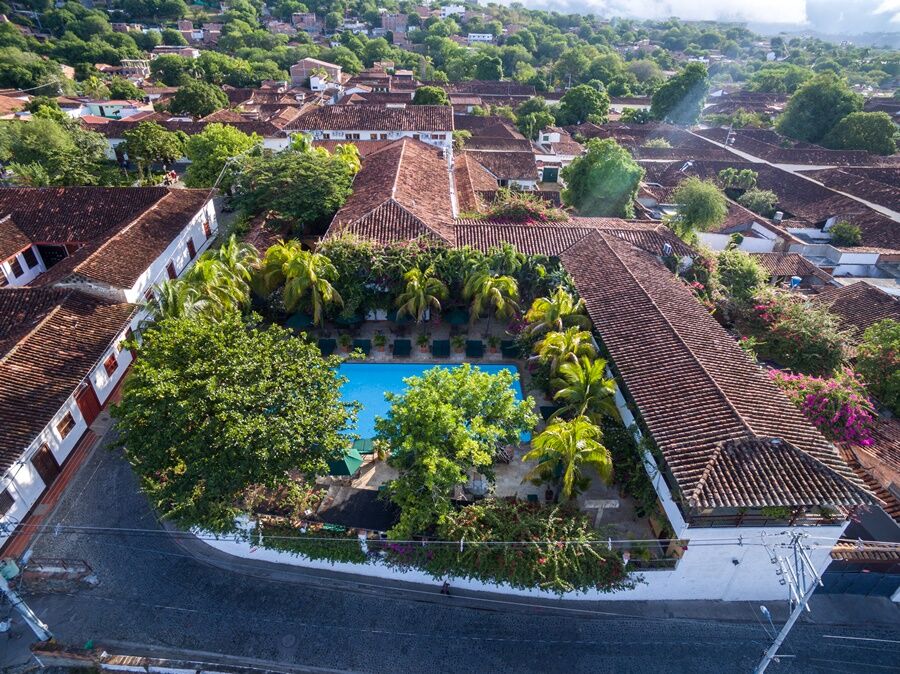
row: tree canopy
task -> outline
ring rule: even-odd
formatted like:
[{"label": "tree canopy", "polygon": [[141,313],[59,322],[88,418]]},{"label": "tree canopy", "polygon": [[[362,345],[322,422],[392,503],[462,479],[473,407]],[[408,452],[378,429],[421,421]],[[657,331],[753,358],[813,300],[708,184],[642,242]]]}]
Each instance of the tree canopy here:
[{"label": "tree canopy", "polygon": [[897,128],[890,116],[884,112],[852,112],[836,123],[823,139],[823,144],[828,148],[851,150],[863,150],[875,154],[888,156],[894,154],[897,150],[895,139],[897,132]]},{"label": "tree canopy", "polygon": [[582,216],[634,217],[633,201],[645,172],[634,160],[629,152],[620,146],[612,139],[591,139],[585,146],[586,152],[561,171],[567,186],[562,193],[564,203],[577,209]]},{"label": "tree canopy", "polygon": [[200,81],[192,81],[181,86],[172,98],[169,107],[170,112],[177,115],[189,115],[196,118],[204,117],[227,106],[228,99],[222,88]]},{"label": "tree canopy", "polygon": [[609,97],[605,90],[599,90],[587,84],[575,86],[563,95],[556,115],[557,123],[564,125],[575,125],[589,122],[600,124],[606,122],[609,109]]},{"label": "tree canopy", "polygon": [[130,159],[137,164],[141,175],[155,162],[171,163],[183,156],[186,136],[182,133],[169,131],[155,122],[139,122],[136,127],[127,131],[123,135],[124,140],[122,147]]},{"label": "tree canopy", "polygon": [[439,105],[446,106],[450,105],[450,100],[445,90],[439,87],[433,86],[424,86],[416,89],[415,93],[412,100],[412,105]]},{"label": "tree canopy", "polygon": [[717,185],[711,180],[703,180],[693,176],[685,179],[680,183],[673,194],[673,199],[679,209],[675,220],[682,237],[686,231],[706,231],[724,222],[728,212],[728,206],[726,198]]},{"label": "tree canopy", "polygon": [[833,129],[838,122],[849,114],[860,110],[862,105],[862,97],[852,92],[847,83],[832,72],[825,72],[814,77],[800,86],[790,99],[783,114],[777,120],[777,129],[790,138],[813,143],[818,143]]},{"label": "tree canopy", "polygon": [[653,95],[651,103],[651,114],[657,119],[667,121],[675,124],[688,125],[694,124],[699,117],[706,99],[709,85],[708,73],[706,67],[699,63],[689,63],[680,73],[672,77],[659,87]]},{"label": "tree canopy", "polygon": [[240,168],[235,161],[228,165],[229,170],[222,171],[230,160],[263,143],[261,137],[254,133],[249,135],[230,125],[214,123],[206,126],[201,133],[190,136],[185,145],[185,155],[191,162],[187,169],[184,180],[187,187],[212,187],[221,173],[222,177],[218,187],[226,192],[230,192],[235,175]]}]

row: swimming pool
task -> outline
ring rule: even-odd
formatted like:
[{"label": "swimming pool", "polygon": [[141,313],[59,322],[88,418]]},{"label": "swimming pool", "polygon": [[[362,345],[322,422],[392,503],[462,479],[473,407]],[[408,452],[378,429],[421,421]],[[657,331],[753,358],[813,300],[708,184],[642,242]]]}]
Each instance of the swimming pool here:
[{"label": "swimming pool", "polygon": [[[375,437],[375,416],[385,416],[389,410],[389,404],[385,399],[385,392],[402,393],[407,387],[402,380],[414,376],[419,376],[433,368],[451,369],[460,366],[456,364],[416,364],[408,363],[398,364],[376,363],[342,363],[338,369],[340,374],[348,380],[342,387],[341,396],[344,401],[358,401],[361,406],[358,416],[355,432],[363,439]],[[504,369],[518,374],[517,367],[510,365],[478,364],[479,369],[490,374],[496,374]],[[517,382],[512,386],[517,400],[523,400],[521,383]]]}]

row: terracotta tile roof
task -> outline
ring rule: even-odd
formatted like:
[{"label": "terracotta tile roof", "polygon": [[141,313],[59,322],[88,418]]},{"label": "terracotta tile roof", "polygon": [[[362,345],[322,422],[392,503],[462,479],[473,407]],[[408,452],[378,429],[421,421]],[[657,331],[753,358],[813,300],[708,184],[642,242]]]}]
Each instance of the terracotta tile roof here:
[{"label": "terracotta tile roof", "polygon": [[224,120],[211,120],[185,121],[169,118],[158,114],[150,118],[135,120],[128,118],[121,120],[113,120],[103,124],[82,124],[87,128],[102,134],[107,138],[121,139],[126,131],[135,128],[137,124],[143,121],[153,121],[169,131],[181,131],[190,136],[200,133],[211,123],[222,123],[232,126],[249,135],[255,133],[265,138],[282,138],[286,135],[284,131],[271,122],[251,119],[242,116],[240,121],[233,120],[231,114],[225,115],[223,111],[223,117],[229,118]]},{"label": "terracotta tile roof", "polygon": [[892,296],[879,288],[864,281],[857,281],[849,285],[837,287],[830,286],[813,297],[813,302],[826,306],[830,312],[839,317],[846,327],[856,329],[859,335],[873,324],[888,318],[900,321],[900,299]]},{"label": "terracotta tile roof", "polygon": [[342,130],[346,131],[355,130],[449,132],[453,130],[453,118],[452,109],[448,106],[409,106],[405,108],[390,108],[374,105],[333,105],[313,109],[305,113],[286,127],[292,130]]},{"label": "terracotta tile roof", "polygon": [[804,173],[834,190],[849,194],[896,211],[900,213],[900,167],[846,167],[809,171]]},{"label": "terracotta tile roof", "polygon": [[476,161],[486,169],[498,180],[538,181],[539,177],[534,153],[532,151],[524,152],[519,151],[501,152],[470,150],[466,149],[465,153],[471,159]]},{"label": "terracotta tile roof", "polygon": [[466,151],[505,152],[521,152],[534,154],[532,144],[528,139],[519,139],[507,137],[493,136],[484,136],[478,135],[471,138],[466,141],[464,146]]},{"label": "terracotta tile roof", "polygon": [[[608,234],[596,231],[560,255],[587,305],[589,315],[690,508],[845,505],[849,506],[871,502],[871,498],[859,485],[837,452],[754,363],[750,362],[733,339],[694,298],[689,289],[653,257]],[[772,438],[782,441],[781,446],[770,442]]]},{"label": "terracotta tile roof", "polygon": [[804,277],[813,276],[826,283],[832,282],[832,277],[800,254],[792,253],[766,252],[768,253],[752,253],[753,256],[767,272],[771,276],[787,277],[794,276]]},{"label": "terracotta tile roof", "polygon": [[17,226],[15,221],[10,213],[5,213],[0,209],[0,261],[3,261],[15,254],[29,247],[32,242],[31,238]]},{"label": "terracotta tile roof", "polygon": [[454,160],[454,180],[459,211],[464,212],[478,212],[482,207],[482,200],[481,195],[486,192],[497,191],[497,181],[488,171],[474,160],[470,160],[466,153],[462,153]]},{"label": "terracotta tile roof", "polygon": [[[113,303],[72,291],[21,289],[0,289],[0,315],[13,311],[30,313],[31,329],[18,337],[13,345],[5,339],[5,348],[0,357],[0,423],[4,430],[0,446],[0,473],[8,468],[41,430],[48,424],[120,332],[124,331],[135,306]],[[36,309],[28,310],[20,308],[23,304],[35,302]]]},{"label": "terracotta tile roof", "polygon": [[494,116],[477,116],[454,114],[454,129],[469,131],[473,137],[489,137],[524,139],[523,135],[517,130],[512,122],[504,117]]},{"label": "terracotta tile roof", "polygon": [[536,224],[504,223],[485,221],[458,221],[454,226],[456,246],[469,246],[484,251],[505,243],[511,244],[520,252],[526,254],[542,254],[556,256],[594,232],[594,228],[554,224]]},{"label": "terracotta tile roof", "polygon": [[332,153],[338,145],[351,144],[356,146],[360,155],[363,159],[371,154],[380,150],[397,141],[381,140],[368,140],[364,141],[342,140],[314,140],[312,143],[314,147],[321,147]]},{"label": "terracotta tile roof", "polygon": [[384,242],[402,240],[426,234],[445,238],[450,234],[449,225],[453,217],[453,207],[450,198],[450,182],[448,166],[440,151],[424,143],[408,138],[403,138],[369,155],[353,182],[353,194],[336,214],[326,235],[332,236],[339,232],[350,231],[362,237]]},{"label": "terracotta tile roof", "polygon": [[536,90],[534,86],[504,81],[469,80],[441,85],[450,94],[466,94],[484,96],[515,97],[521,97],[530,98],[536,95]]},{"label": "terracotta tile roof", "polygon": [[25,107],[26,103],[27,102],[13,97],[0,95],[0,115],[5,115],[20,111]]},{"label": "terracotta tile roof", "polygon": [[222,109],[214,112],[199,120],[203,122],[215,122],[226,123],[243,122],[247,119],[237,111],[229,109]]}]

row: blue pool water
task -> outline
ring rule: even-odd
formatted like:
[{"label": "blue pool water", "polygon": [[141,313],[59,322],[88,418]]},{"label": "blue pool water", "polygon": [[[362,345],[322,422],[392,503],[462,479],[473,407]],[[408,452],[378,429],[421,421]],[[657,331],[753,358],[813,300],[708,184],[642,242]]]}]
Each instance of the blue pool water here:
[{"label": "blue pool water", "polygon": [[[357,401],[362,405],[358,414],[356,431],[362,439],[375,437],[375,416],[386,416],[389,410],[389,405],[385,398],[385,392],[402,393],[407,387],[402,380],[414,376],[421,376],[425,371],[435,368],[450,369],[459,366],[446,364],[396,364],[374,363],[344,363],[339,366],[339,373],[348,380],[342,387],[341,396],[344,401]],[[517,368],[509,365],[477,365],[479,369],[490,374],[495,374],[503,370],[510,370],[517,374]],[[513,388],[517,400],[523,400],[520,382],[514,382]]]}]

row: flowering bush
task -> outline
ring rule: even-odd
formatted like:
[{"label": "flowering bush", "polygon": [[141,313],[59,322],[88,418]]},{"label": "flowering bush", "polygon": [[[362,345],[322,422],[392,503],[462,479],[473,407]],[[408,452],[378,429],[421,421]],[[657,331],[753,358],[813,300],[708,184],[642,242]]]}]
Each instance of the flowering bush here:
[{"label": "flowering bush", "polygon": [[760,357],[774,360],[786,368],[813,375],[827,375],[833,373],[844,361],[849,334],[841,328],[837,318],[824,309],[807,304],[802,297],[784,292],[768,291],[756,296],[756,301],[745,320],[748,325],[741,332],[757,337],[759,341],[757,348]]},{"label": "flowering bush", "polygon": [[801,410],[808,419],[830,439],[865,446],[872,444],[871,429],[876,413],[861,379],[850,370],[845,368],[832,378],[825,378],[787,373],[779,370],[770,370],[769,374],[772,379]]}]

